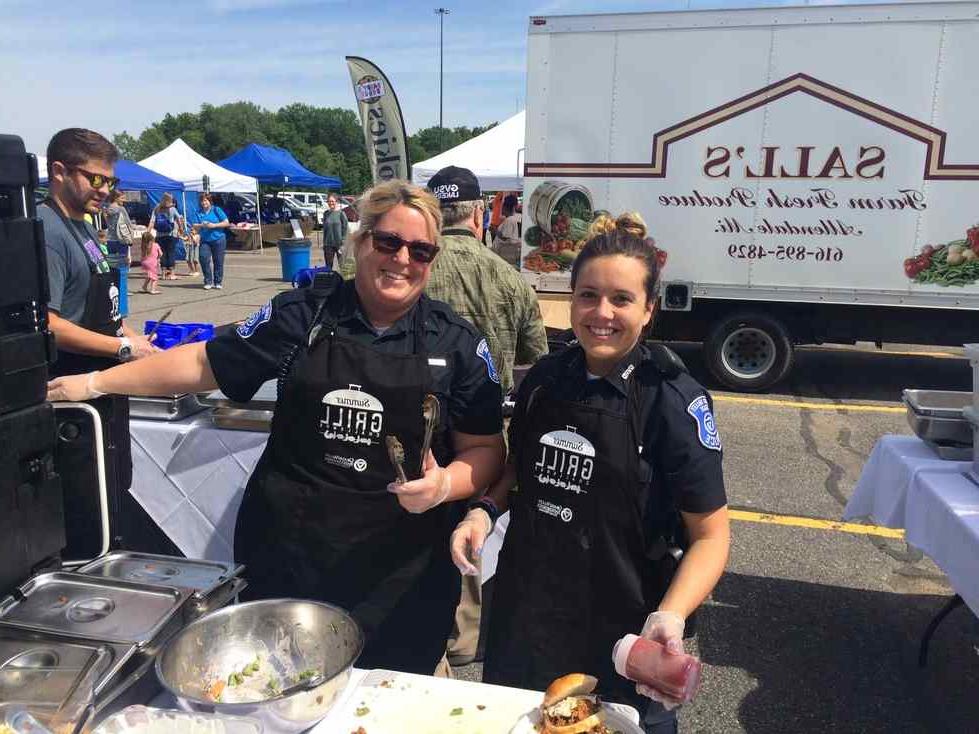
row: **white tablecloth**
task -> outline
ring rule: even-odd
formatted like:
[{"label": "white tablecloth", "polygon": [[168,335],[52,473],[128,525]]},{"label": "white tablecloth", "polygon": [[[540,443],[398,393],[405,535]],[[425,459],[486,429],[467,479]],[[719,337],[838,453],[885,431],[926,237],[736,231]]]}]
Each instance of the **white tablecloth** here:
[{"label": "white tablecloth", "polygon": [[904,436],[885,436],[876,444],[844,513],[844,519],[869,517],[876,523],[894,528],[904,528],[906,541],[926,554],[945,572],[952,586],[974,613],[979,614],[979,486],[965,474],[971,467],[971,462],[943,461],[918,438]]},{"label": "white tablecloth", "polygon": [[[215,428],[210,419],[210,412],[206,411],[180,421],[170,422],[136,419],[130,421],[133,464],[132,494],[151,517],[186,556],[221,561],[233,561],[233,545],[235,521],[245,486],[267,442],[268,433]],[[495,573],[497,557],[510,516],[504,513],[486,542],[482,559],[482,583],[488,581]]]},{"label": "white tablecloth", "polygon": [[233,561],[233,542],[236,517],[246,483],[267,442],[268,433],[219,429],[212,424],[209,411],[179,421],[171,422],[132,419],[130,425],[132,443],[133,475],[132,494],[151,517],[187,557],[222,561]]}]

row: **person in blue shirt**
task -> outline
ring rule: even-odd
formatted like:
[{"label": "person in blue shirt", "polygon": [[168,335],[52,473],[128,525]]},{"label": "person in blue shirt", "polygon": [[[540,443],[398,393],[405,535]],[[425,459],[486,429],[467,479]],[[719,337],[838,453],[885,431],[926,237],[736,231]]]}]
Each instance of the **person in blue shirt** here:
[{"label": "person in blue shirt", "polygon": [[213,288],[222,289],[226,243],[226,236],[224,230],[230,226],[227,215],[220,207],[212,205],[211,195],[205,192],[199,195],[200,212],[194,217],[193,228],[200,236],[200,258],[204,279],[204,290]]}]

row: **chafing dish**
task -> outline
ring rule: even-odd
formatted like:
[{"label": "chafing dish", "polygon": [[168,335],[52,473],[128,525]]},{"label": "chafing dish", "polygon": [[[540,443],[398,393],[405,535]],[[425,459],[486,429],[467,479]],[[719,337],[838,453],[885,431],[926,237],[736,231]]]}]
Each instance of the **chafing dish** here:
[{"label": "chafing dish", "polygon": [[220,390],[216,390],[199,396],[200,403],[206,406],[217,408],[229,408],[268,411],[274,410],[277,396],[277,380],[271,380],[262,384],[251,399],[244,403],[233,401]]},{"label": "chafing dish", "polygon": [[908,422],[915,434],[925,441],[947,446],[969,447],[973,442],[972,430],[963,410],[972,402],[972,394],[966,392],[916,390],[904,390],[902,397],[907,407]]},{"label": "chafing dish", "polygon": [[170,421],[177,421],[205,410],[207,408],[199,402],[196,394],[191,393],[165,397],[133,397],[129,398],[130,413],[131,417],[151,420]]},{"label": "chafing dish", "polygon": [[191,602],[186,606],[188,622],[201,615],[225,605],[246,586],[246,582],[240,577],[245,567],[239,564],[125,551],[117,551],[105,555],[78,569],[79,574],[102,578],[117,579],[156,586],[174,587],[188,590],[191,594]]},{"label": "chafing dish", "polygon": [[19,587],[17,593],[0,601],[0,623],[6,626],[78,639],[138,645],[142,648],[151,648],[161,640],[166,639],[181,626],[183,607],[191,593],[186,590],[62,572],[40,574]]},{"label": "chafing dish", "polygon": [[241,430],[259,432],[270,432],[273,414],[272,410],[260,410],[227,408],[214,408],[211,416],[212,422],[216,427],[234,430]]}]

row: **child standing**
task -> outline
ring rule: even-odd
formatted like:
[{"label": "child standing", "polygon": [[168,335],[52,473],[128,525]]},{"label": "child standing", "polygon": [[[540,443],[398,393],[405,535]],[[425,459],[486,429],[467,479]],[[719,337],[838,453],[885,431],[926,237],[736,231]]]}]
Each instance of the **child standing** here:
[{"label": "child standing", "polygon": [[158,287],[160,263],[162,252],[160,245],[156,241],[152,230],[147,230],[142,234],[141,243],[141,266],[144,272],[143,292],[151,294],[160,294],[161,292]]}]

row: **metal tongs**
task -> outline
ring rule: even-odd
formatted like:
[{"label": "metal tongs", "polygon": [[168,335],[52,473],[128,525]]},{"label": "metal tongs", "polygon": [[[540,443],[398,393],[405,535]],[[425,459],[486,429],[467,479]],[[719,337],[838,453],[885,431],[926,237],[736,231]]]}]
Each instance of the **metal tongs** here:
[{"label": "metal tongs", "polygon": [[[433,394],[427,394],[423,401],[422,412],[425,423],[425,430],[421,450],[421,460],[420,465],[423,469],[425,463],[425,458],[430,448],[433,435],[439,421],[440,411],[440,405],[438,399]],[[396,483],[402,484],[408,481],[404,468],[405,458],[405,450],[399,439],[393,435],[388,435],[384,438],[389,458],[397,473]]]},{"label": "metal tongs", "polygon": [[437,398],[431,394],[427,394],[423,401],[422,412],[425,423],[425,431],[421,451],[421,462],[419,466],[424,467],[427,454],[430,448],[433,434],[439,422],[440,414],[440,404]]},{"label": "metal tongs", "polygon": [[405,453],[403,446],[398,438],[392,435],[386,435],[385,440],[389,458],[397,473],[396,483],[403,484],[408,481],[404,470]]}]

